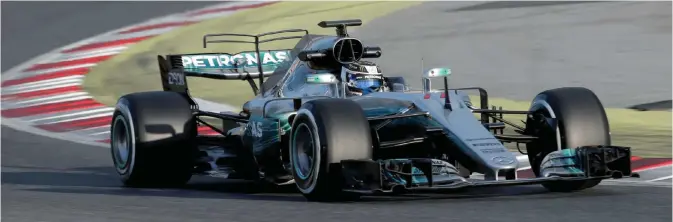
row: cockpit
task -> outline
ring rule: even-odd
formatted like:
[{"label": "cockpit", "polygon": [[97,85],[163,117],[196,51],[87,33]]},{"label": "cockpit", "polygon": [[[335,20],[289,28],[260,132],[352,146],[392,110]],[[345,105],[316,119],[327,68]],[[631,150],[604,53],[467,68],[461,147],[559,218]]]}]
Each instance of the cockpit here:
[{"label": "cockpit", "polygon": [[[327,69],[314,69],[310,63],[300,62],[286,81],[281,90],[281,97],[288,97],[323,96],[336,97],[344,94],[347,96],[358,96],[367,94],[373,92],[382,91],[384,86],[384,79],[380,69],[373,63],[365,61],[342,66],[341,70]],[[341,84],[315,84],[307,83],[308,76],[316,76],[316,74],[323,76],[330,73],[339,83],[345,83],[345,89],[342,89]],[[341,90],[347,91],[342,94]]]}]

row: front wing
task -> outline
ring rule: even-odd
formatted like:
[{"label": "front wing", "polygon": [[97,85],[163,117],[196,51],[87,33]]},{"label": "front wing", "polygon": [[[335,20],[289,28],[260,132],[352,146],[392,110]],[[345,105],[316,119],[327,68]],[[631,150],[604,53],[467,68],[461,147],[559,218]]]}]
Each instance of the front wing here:
[{"label": "front wing", "polygon": [[455,189],[470,187],[516,185],[537,184],[556,181],[588,180],[629,177],[633,176],[631,170],[631,157],[630,148],[615,146],[588,146],[572,149],[567,149],[550,153],[544,158],[540,167],[540,174],[537,178],[508,180],[468,180],[460,176],[457,169],[446,161],[426,158],[377,160],[345,160],[341,162],[341,168],[345,181],[345,191],[369,194],[378,194],[430,190]]}]

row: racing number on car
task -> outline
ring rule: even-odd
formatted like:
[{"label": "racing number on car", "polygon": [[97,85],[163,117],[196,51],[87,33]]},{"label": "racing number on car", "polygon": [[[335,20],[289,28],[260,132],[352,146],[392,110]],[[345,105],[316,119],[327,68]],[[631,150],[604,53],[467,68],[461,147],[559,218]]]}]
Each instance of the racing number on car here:
[{"label": "racing number on car", "polygon": [[185,78],[183,73],[177,72],[169,72],[168,75],[168,83],[172,85],[185,85]]},{"label": "racing number on car", "polygon": [[262,137],[262,123],[260,122],[250,122],[249,124],[251,129],[252,130],[250,130],[253,137]]}]

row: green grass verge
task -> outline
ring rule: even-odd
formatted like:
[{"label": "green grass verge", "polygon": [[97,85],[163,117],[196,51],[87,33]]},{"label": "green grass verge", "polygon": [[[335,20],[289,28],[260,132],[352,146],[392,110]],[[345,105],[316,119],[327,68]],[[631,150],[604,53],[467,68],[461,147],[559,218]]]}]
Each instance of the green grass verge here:
[{"label": "green grass verge", "polygon": [[[365,25],[373,19],[422,2],[282,2],[269,6],[243,11],[231,16],[213,20],[182,28],[134,45],[123,53],[95,67],[85,80],[84,88],[98,100],[107,105],[113,105],[120,96],[132,92],[161,90],[159,75],[156,59],[157,55],[206,52],[238,52],[252,49],[251,45],[233,44],[224,44],[214,45],[206,49],[202,48],[201,39],[204,34],[225,32],[234,33],[255,34],[289,28],[304,28],[315,34],[333,34],[334,29],[322,29],[316,25],[318,21],[358,18],[362,19]],[[634,154],[647,157],[671,157],[671,113],[655,111],[649,112],[641,112],[623,109],[607,109],[612,131],[614,145],[633,146]],[[238,106],[252,97],[252,92],[247,83],[243,81],[219,81],[207,79],[188,78],[191,93],[196,97]],[[529,101],[521,102],[496,98],[492,98],[490,104],[502,106],[506,109],[525,110],[529,105]],[[297,41],[290,40],[264,45],[264,49],[291,48]]]}]

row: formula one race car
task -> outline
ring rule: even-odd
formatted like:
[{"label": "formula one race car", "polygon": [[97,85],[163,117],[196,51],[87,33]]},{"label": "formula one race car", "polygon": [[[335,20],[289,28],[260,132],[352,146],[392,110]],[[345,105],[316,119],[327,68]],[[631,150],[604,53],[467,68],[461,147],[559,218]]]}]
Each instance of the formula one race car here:
[{"label": "formula one race car", "polygon": [[[423,90],[414,92],[405,85],[403,78],[380,77],[380,69],[361,62],[362,58],[380,58],[381,48],[364,46],[361,41],[348,35],[347,27],[361,25],[361,20],[321,21],[318,26],[336,28],[337,36],[313,35],[302,29],[285,30],[257,35],[227,34],[211,34],[203,37],[204,48],[210,43],[254,43],[255,51],[234,54],[212,53],[158,56],[163,91],[134,93],[123,96],[118,100],[111,125],[111,150],[116,169],[125,185],[133,187],[162,187],[183,185],[194,175],[200,175],[260,181],[277,185],[295,185],[307,199],[317,201],[343,200],[371,194],[386,194],[485,186],[541,184],[551,191],[575,191],[596,186],[603,179],[637,176],[631,172],[630,148],[611,145],[608,120],[602,104],[591,90],[574,87],[552,89],[537,94],[528,111],[512,111],[489,108],[487,92],[482,87],[448,89],[448,79],[452,71],[447,68],[434,68],[423,74]],[[204,111],[190,96],[186,76],[231,80],[245,80],[249,82],[256,97],[244,104],[240,113]],[[356,74],[382,87],[368,94],[352,95],[347,80]],[[300,39],[292,50],[259,50],[261,43],[288,39]],[[514,153],[507,150],[503,143],[525,144],[528,164],[519,160]],[[537,178],[523,179],[517,177],[517,168],[529,164]],[[502,114],[525,115],[525,126],[520,126],[504,119]],[[474,107],[466,93],[469,89],[479,91],[480,108]],[[214,136],[198,135],[198,126],[210,128],[222,135]],[[443,90],[431,90],[430,79],[443,79]],[[348,72],[351,64],[361,64],[359,72]],[[204,121],[205,116],[223,121],[216,124]],[[504,134],[505,125],[512,125],[514,133]],[[483,174],[483,179],[469,178],[475,173]],[[232,36],[251,40],[231,40]],[[300,32],[301,36],[285,36]]]}]

